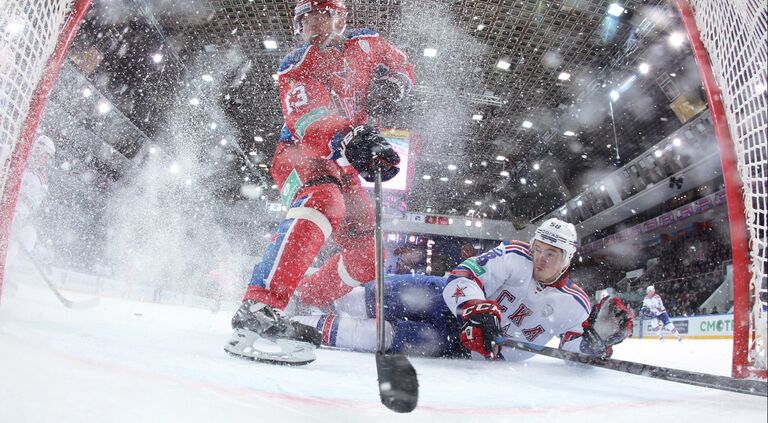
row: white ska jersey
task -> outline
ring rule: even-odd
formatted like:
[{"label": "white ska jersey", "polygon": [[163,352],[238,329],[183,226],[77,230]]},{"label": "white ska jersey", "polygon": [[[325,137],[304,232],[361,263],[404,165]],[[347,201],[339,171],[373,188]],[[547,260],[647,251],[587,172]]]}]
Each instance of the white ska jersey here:
[{"label": "white ska jersey", "polygon": [[[544,345],[555,336],[561,337],[560,348],[579,353],[583,330],[581,325],[588,317],[591,310],[591,303],[587,294],[571,280],[567,274],[558,282],[548,285],[541,284],[533,279],[533,264],[528,244],[520,241],[505,241],[495,248],[479,256],[468,259],[451,272],[448,283],[443,292],[443,297],[450,310],[456,315],[461,304],[469,300],[496,300],[502,309],[501,324],[504,336],[523,342]],[[508,360],[521,360],[531,357],[531,353],[503,350],[502,354]]]},{"label": "white ska jersey", "polygon": [[658,316],[666,311],[661,298],[658,294],[654,294],[654,296],[650,298],[646,296],[643,300],[643,306],[648,308],[651,312],[652,316]]}]

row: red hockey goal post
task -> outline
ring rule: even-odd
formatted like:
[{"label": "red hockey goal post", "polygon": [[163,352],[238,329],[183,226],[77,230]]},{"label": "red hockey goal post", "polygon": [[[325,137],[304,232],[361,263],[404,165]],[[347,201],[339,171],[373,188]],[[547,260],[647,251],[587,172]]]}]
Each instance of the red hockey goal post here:
[{"label": "red hockey goal post", "polygon": [[739,378],[754,377],[766,378],[766,272],[768,267],[768,100],[766,74],[768,63],[768,5],[765,0],[676,0],[706,92],[720,153],[726,189],[733,257],[734,317],[734,333],[732,375]]},{"label": "red hockey goal post", "polygon": [[11,224],[23,173],[39,122],[53,84],[76,32],[92,0],[0,0],[0,295],[2,288]]}]

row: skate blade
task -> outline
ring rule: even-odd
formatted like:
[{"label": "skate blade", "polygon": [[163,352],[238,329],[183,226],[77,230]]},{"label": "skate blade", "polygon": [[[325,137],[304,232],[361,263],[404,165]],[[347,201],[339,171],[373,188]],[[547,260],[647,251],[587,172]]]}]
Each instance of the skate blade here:
[{"label": "skate blade", "polygon": [[237,330],[233,336],[232,340],[224,346],[224,351],[233,356],[254,361],[272,364],[295,366],[305,365],[315,361],[314,346],[309,343],[284,339],[269,340],[251,332]]}]

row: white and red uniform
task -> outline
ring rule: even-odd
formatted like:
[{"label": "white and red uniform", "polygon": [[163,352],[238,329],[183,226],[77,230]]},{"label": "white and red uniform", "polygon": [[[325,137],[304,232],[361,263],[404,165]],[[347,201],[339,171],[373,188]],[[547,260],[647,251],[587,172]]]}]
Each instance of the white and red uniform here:
[{"label": "white and red uniform", "polygon": [[[533,264],[528,244],[520,241],[505,241],[495,248],[479,256],[468,259],[451,272],[448,283],[443,291],[443,299],[455,316],[468,300],[495,300],[500,306],[502,335],[521,342],[544,345],[555,336],[561,336],[560,348],[581,353],[582,323],[589,317],[591,303],[587,294],[570,279],[567,273],[558,281],[548,286],[533,280]],[[521,360],[531,357],[532,353],[503,350],[502,354],[506,360]],[[483,358],[480,354],[473,352],[473,358]]]},{"label": "white and red uniform", "polygon": [[293,292],[325,242],[331,235],[343,251],[327,261],[319,271],[301,281],[302,302],[309,304],[325,304],[347,293],[354,287],[375,279],[373,226],[374,222],[372,205],[360,184],[358,173],[341,156],[338,147],[339,141],[353,126],[368,123],[365,101],[373,77],[396,78],[408,91],[414,82],[413,66],[407,63],[405,54],[390,45],[374,31],[363,29],[349,32],[340,45],[321,49],[312,44],[304,44],[288,55],[281,63],[278,74],[281,102],[285,123],[272,163],[271,174],[280,189],[282,202],[289,209],[262,261],[255,268],[244,299],[257,301],[279,308],[284,308]]}]

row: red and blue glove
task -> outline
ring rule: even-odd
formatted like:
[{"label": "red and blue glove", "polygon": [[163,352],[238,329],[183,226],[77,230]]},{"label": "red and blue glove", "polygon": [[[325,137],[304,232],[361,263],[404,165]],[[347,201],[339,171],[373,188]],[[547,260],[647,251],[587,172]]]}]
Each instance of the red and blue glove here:
[{"label": "red and blue glove", "polygon": [[612,346],[620,343],[626,338],[632,335],[633,325],[633,312],[619,298],[611,297],[605,297],[592,309],[589,318],[582,323],[583,330],[583,339],[579,349],[584,353],[593,355],[603,358],[609,358],[612,354]]},{"label": "red and blue glove", "polygon": [[495,341],[502,333],[500,324],[501,318],[501,310],[499,305],[496,301],[488,300],[470,300],[461,304],[458,309],[458,313],[459,319],[463,322],[460,333],[460,341],[464,347],[471,351],[477,352],[487,359],[496,359],[499,355],[500,347]]}]

